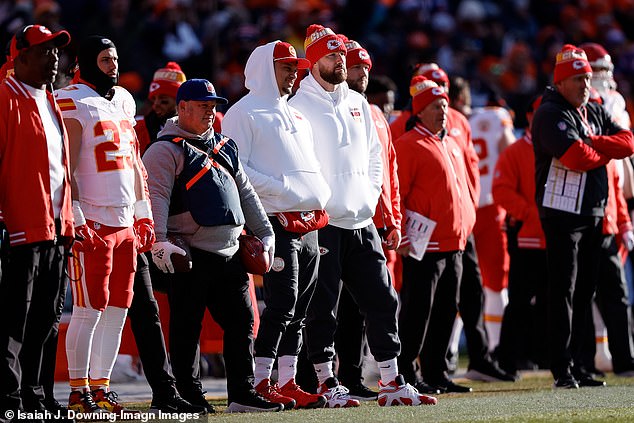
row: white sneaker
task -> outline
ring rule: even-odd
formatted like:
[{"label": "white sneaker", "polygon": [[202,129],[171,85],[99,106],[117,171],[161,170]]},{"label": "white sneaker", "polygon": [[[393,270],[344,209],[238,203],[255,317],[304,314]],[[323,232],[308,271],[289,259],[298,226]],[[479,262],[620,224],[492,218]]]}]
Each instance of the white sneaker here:
[{"label": "white sneaker", "polygon": [[320,385],[318,394],[325,396],[326,400],[325,408],[338,408],[359,407],[360,403],[359,401],[350,397],[348,389],[339,383],[339,382],[335,377],[331,377],[322,384]]},{"label": "white sneaker", "polygon": [[434,405],[438,403],[436,397],[424,395],[419,393],[416,388],[405,382],[402,375],[398,375],[395,380],[387,384],[383,384],[380,379],[378,383],[379,387],[378,402],[379,406],[390,406],[407,405],[411,406],[424,405]]}]

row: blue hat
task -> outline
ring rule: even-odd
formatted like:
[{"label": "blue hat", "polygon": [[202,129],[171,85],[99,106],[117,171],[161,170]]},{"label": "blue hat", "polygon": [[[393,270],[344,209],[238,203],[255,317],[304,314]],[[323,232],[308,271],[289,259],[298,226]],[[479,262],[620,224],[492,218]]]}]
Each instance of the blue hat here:
[{"label": "blue hat", "polygon": [[227,104],[228,100],[225,98],[217,96],[215,89],[212,83],[205,79],[191,79],[184,82],[178,89],[176,97],[176,104],[180,103],[181,100],[186,101],[215,101],[219,104]]}]

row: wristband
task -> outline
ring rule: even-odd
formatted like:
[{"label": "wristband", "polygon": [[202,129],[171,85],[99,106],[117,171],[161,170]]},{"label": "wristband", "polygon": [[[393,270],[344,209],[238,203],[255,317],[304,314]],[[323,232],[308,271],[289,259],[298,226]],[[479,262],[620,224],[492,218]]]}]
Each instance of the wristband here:
[{"label": "wristband", "polygon": [[86,220],[80,206],[80,202],[76,200],[75,199],[72,203],[72,208],[75,227],[86,225]]},{"label": "wristband", "polygon": [[138,200],[134,206],[134,215],[137,220],[142,219],[148,219],[153,220],[152,212],[151,207],[149,200]]}]

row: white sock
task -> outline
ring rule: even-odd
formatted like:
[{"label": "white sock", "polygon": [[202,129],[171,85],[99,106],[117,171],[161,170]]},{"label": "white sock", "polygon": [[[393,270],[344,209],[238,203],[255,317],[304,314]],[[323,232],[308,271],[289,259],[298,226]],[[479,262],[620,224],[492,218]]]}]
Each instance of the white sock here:
[{"label": "white sock", "polygon": [[123,329],[127,314],[127,309],[118,307],[107,306],[100,319],[95,330],[90,357],[90,380],[109,379],[118,353]]},{"label": "white sock", "polygon": [[484,306],[484,321],[489,343],[489,352],[494,351],[495,348],[499,343],[501,329],[501,325],[504,309],[508,301],[508,296],[506,288],[499,292],[494,291],[484,286],[485,301]]},{"label": "white sock", "polygon": [[326,361],[328,362],[313,364],[315,369],[318,379],[320,385],[324,383],[328,379],[331,377],[334,377],[332,361]]},{"label": "white sock", "polygon": [[255,381],[254,383],[256,387],[262,380],[266,379],[270,379],[275,358],[263,357],[255,357],[255,366],[254,373]]},{"label": "white sock", "polygon": [[70,380],[85,379],[87,382],[89,359],[91,352],[91,347],[96,327],[102,313],[98,310],[78,306],[74,306],[67,332],[65,344]]},{"label": "white sock", "polygon": [[287,384],[290,380],[295,378],[297,366],[298,358],[297,356],[290,355],[288,356],[284,356],[278,357],[278,386],[282,387]]},{"label": "white sock", "polygon": [[380,371],[382,383],[386,384],[395,380],[398,374],[397,358],[394,358],[389,360],[378,362],[377,363]]}]

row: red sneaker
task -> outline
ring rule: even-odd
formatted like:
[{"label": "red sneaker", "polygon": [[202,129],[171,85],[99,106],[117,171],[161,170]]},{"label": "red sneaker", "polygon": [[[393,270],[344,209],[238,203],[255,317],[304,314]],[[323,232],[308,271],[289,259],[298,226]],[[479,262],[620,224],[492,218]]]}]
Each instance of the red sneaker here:
[{"label": "red sneaker", "polygon": [[295,399],[280,393],[277,385],[271,385],[269,379],[263,379],[255,388],[256,392],[266,399],[270,402],[284,405],[284,410],[289,410],[294,408],[296,404]]},{"label": "red sneaker", "polygon": [[323,408],[326,403],[326,398],[322,395],[309,393],[304,391],[296,384],[294,379],[292,379],[279,389],[279,393],[287,397],[293,398],[296,402],[296,407],[309,409],[316,408]]},{"label": "red sneaker", "polygon": [[141,413],[136,410],[127,409],[118,402],[118,395],[113,391],[106,391],[103,389],[98,389],[91,392],[97,406],[117,415],[122,420],[135,420],[141,418]]}]

